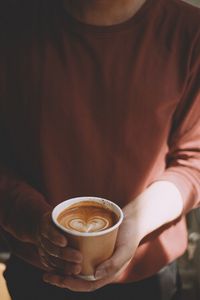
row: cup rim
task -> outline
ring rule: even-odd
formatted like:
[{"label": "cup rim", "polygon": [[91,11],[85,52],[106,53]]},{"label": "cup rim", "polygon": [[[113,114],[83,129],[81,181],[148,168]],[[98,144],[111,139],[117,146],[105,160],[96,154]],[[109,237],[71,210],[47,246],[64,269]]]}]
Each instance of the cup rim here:
[{"label": "cup rim", "polygon": [[[71,235],[82,237],[92,237],[101,236],[113,231],[119,227],[123,221],[124,215],[120,207],[115,203],[111,201],[104,198],[98,197],[89,196],[86,196],[82,197],[77,197],[68,199],[64,201],[63,201],[56,206],[54,208],[51,215],[53,223],[63,231]],[[87,201],[92,201],[96,202],[103,203],[108,206],[114,208],[114,212],[117,213],[118,217],[119,217],[118,221],[113,226],[101,231],[97,232],[79,232],[74,230],[70,230],[58,223],[57,218],[61,211],[62,211],[69,206],[73,204],[75,204],[79,202],[85,202]]]}]

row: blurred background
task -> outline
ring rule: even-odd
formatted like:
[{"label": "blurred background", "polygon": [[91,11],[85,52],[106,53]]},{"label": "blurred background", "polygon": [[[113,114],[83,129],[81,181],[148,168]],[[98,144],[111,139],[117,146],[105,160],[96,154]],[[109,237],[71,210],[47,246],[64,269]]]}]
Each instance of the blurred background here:
[{"label": "blurred background", "polygon": [[[188,236],[188,248],[184,255],[178,260],[179,269],[182,281],[183,295],[183,300],[200,300],[200,208],[194,210],[187,216]],[[3,273],[5,269],[5,263],[9,258],[10,255],[8,246],[0,235],[0,300],[11,300],[6,287],[6,283],[3,278]],[[184,1],[200,7],[200,0],[184,0]]]}]

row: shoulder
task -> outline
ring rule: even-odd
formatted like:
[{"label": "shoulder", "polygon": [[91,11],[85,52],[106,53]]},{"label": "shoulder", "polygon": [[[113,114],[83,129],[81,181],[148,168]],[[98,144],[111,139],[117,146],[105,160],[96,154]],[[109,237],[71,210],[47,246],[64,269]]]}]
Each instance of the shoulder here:
[{"label": "shoulder", "polygon": [[200,63],[200,8],[182,0],[160,0],[161,5],[160,22],[160,29],[166,41],[171,41],[172,48],[176,49],[176,50],[180,57],[185,57],[189,64],[192,69],[196,65]]},{"label": "shoulder", "polygon": [[199,33],[200,31],[200,8],[182,0],[161,0],[163,11],[165,15],[165,17],[170,19],[171,17],[172,23],[172,24],[176,25],[176,28],[183,31],[186,34],[195,35]]},{"label": "shoulder", "polygon": [[165,8],[166,12],[171,14],[172,15],[177,17],[188,21],[192,19],[190,18],[193,17],[196,22],[200,22],[199,18],[200,16],[200,8],[197,6],[191,4],[183,0],[161,0],[162,6]]}]

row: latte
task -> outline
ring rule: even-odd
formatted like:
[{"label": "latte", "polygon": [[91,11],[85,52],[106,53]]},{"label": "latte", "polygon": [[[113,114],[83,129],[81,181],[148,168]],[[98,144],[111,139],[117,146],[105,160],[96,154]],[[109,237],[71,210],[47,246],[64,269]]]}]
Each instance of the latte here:
[{"label": "latte", "polygon": [[109,208],[105,207],[101,204],[89,201],[84,201],[86,202],[81,202],[74,204],[70,206],[60,213],[57,219],[58,223],[64,227],[69,230],[86,233],[97,232],[105,230],[115,225],[119,219],[117,215],[112,211]]}]

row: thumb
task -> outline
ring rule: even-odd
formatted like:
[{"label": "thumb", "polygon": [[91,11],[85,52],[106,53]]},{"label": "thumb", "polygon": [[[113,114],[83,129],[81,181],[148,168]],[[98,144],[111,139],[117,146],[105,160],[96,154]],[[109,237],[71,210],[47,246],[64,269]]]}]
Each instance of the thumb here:
[{"label": "thumb", "polygon": [[133,251],[131,251],[127,245],[123,245],[119,247],[118,247],[111,258],[107,260],[98,266],[96,270],[95,275],[96,280],[98,280],[102,279],[106,277],[110,277],[115,276],[121,271],[122,272],[127,266],[131,260],[133,256]]}]

